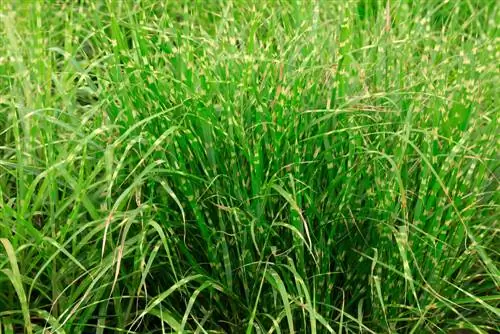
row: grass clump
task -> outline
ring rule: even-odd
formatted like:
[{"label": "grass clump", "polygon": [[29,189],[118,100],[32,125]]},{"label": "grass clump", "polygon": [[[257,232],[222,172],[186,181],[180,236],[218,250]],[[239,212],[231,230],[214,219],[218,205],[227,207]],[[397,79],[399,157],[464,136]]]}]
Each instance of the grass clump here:
[{"label": "grass clump", "polygon": [[498,66],[497,6],[495,1],[265,1],[111,1],[2,2],[0,14],[0,331],[36,333],[180,332],[193,333],[382,333],[446,333],[460,328],[479,333],[498,331],[499,308],[498,233]]}]

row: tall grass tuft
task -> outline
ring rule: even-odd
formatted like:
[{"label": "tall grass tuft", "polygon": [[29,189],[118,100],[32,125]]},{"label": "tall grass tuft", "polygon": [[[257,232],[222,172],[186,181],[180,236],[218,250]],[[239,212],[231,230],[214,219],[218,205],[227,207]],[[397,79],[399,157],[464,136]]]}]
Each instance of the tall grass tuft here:
[{"label": "tall grass tuft", "polygon": [[499,218],[498,93],[498,6],[495,0],[217,1],[19,1],[0,2],[0,333],[439,333],[457,332],[494,333],[500,330]]}]

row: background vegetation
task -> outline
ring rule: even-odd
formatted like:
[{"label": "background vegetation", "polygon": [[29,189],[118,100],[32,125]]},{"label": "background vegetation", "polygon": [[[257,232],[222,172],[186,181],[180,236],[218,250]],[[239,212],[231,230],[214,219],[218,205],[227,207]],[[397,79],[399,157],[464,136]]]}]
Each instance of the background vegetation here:
[{"label": "background vegetation", "polygon": [[0,333],[54,333],[171,332],[204,333],[446,333],[462,327],[478,333],[498,332],[499,317],[498,106],[499,16],[495,0],[219,1],[18,1],[0,1]]}]

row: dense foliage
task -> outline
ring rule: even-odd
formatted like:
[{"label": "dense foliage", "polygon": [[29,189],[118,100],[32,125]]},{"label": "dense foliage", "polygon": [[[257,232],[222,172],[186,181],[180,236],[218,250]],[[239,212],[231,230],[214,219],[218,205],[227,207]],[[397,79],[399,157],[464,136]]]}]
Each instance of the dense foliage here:
[{"label": "dense foliage", "polygon": [[218,333],[445,333],[462,327],[480,333],[499,331],[500,317],[498,151],[498,13],[495,0],[219,1],[184,0],[166,1],[18,1],[0,1],[0,332],[55,333],[169,332]]}]

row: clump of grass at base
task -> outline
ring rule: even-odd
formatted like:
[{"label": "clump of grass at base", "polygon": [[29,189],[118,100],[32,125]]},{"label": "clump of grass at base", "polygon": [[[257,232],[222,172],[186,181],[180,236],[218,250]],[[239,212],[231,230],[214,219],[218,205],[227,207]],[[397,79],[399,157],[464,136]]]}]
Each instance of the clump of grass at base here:
[{"label": "clump of grass at base", "polygon": [[497,104],[498,68],[497,7],[495,1],[308,1],[224,2],[184,1],[160,1],[7,2],[0,4],[0,239],[0,332],[104,333],[108,332],[269,333],[445,333],[461,327],[480,333],[499,331],[498,176]]}]

